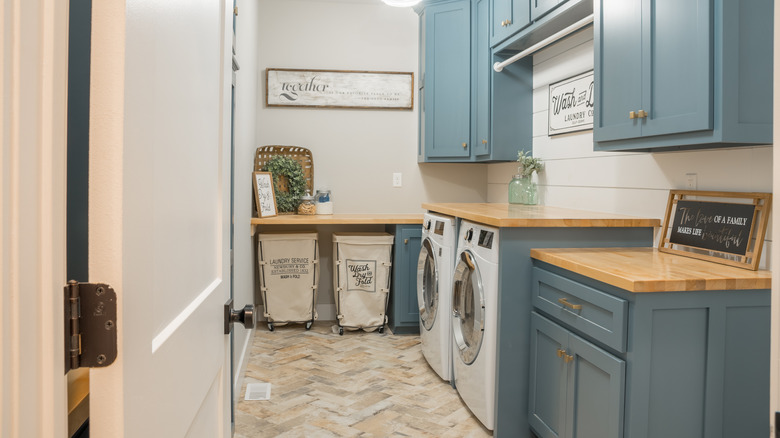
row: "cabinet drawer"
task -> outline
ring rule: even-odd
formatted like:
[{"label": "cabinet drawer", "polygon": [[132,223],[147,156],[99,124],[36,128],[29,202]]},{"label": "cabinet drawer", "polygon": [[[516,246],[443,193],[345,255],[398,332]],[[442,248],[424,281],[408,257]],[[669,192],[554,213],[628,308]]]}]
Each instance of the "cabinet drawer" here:
[{"label": "cabinet drawer", "polygon": [[623,299],[607,294],[588,286],[542,269],[535,266],[533,270],[532,297],[533,305],[559,321],[604,344],[621,352],[626,352],[628,313],[628,302]]}]

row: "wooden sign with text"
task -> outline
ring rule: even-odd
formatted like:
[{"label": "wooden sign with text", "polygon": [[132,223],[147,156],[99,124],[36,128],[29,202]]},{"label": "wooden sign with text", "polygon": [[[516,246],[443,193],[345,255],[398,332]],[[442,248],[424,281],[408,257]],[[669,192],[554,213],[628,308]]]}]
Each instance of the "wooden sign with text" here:
[{"label": "wooden sign with text", "polygon": [[757,270],[767,225],[767,219],[771,205],[771,193],[708,192],[691,191],[671,191],[666,212],[659,251],[666,252]]}]

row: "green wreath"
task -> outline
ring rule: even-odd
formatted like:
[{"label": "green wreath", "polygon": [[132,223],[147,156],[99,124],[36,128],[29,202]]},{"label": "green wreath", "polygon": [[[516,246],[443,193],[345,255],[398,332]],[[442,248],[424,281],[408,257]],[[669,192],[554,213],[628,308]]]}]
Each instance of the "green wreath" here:
[{"label": "green wreath", "polygon": [[[279,212],[295,212],[300,202],[300,198],[305,194],[306,186],[306,179],[301,164],[297,161],[289,157],[280,155],[274,157],[267,162],[263,169],[265,171],[272,172],[274,190],[277,204],[277,208]],[[279,177],[284,175],[287,179],[288,192],[284,192],[280,190]]]}]

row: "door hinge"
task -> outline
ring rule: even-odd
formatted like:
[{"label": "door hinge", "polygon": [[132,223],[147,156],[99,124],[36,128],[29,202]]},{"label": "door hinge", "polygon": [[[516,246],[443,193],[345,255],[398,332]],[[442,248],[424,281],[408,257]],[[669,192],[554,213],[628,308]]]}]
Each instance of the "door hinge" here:
[{"label": "door hinge", "polygon": [[117,355],[117,316],[116,293],[110,285],[99,283],[81,283],[71,280],[64,288],[64,317],[65,373],[73,369],[88,367],[105,367],[113,363]]}]

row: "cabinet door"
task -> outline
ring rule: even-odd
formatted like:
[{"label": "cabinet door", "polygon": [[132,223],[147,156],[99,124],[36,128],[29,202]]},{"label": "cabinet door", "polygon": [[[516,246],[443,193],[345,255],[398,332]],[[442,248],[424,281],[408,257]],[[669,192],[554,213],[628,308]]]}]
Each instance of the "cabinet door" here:
[{"label": "cabinet door", "polygon": [[642,63],[642,0],[594,0],[594,77],[596,93],[593,141],[604,141],[639,137],[641,133],[640,119],[629,117],[630,113],[642,109],[642,80],[643,74]]},{"label": "cabinet door", "polygon": [[713,99],[712,70],[712,0],[645,0],[642,15],[643,50],[642,55],[642,109],[649,114],[642,122],[642,137],[713,129],[712,103]]},{"label": "cabinet door", "polygon": [[421,247],[421,237],[422,229],[420,225],[395,225],[394,238],[393,274],[390,300],[388,312],[389,325],[393,333],[404,334],[419,333],[419,312],[417,298],[416,274],[418,258]]},{"label": "cabinet door", "polygon": [[565,2],[567,0],[531,0],[531,20],[535,21],[554,9],[559,5]]},{"label": "cabinet door", "polygon": [[472,26],[473,34],[472,88],[472,100],[473,104],[472,117],[472,155],[477,156],[488,155],[490,151],[490,80],[492,67],[489,43],[489,0],[478,0],[474,1],[473,22]]},{"label": "cabinet door", "polygon": [[492,4],[492,8],[490,24],[490,45],[494,46],[521,29],[529,25],[531,21],[530,16],[530,0],[491,0]]},{"label": "cabinet door", "polygon": [[569,352],[575,359],[569,363],[567,392],[566,423],[567,436],[576,437],[622,438],[623,434],[623,426],[625,383],[625,362],[577,336],[569,334]]},{"label": "cabinet door", "polygon": [[537,314],[532,312],[531,323],[530,380],[529,397],[529,423],[539,438],[556,438],[565,436],[564,428],[567,372],[564,358],[569,332],[560,326]]},{"label": "cabinet door", "polygon": [[425,154],[426,158],[469,157],[470,115],[470,0],[462,0],[429,6],[425,12],[425,50],[426,54],[425,79]]}]

